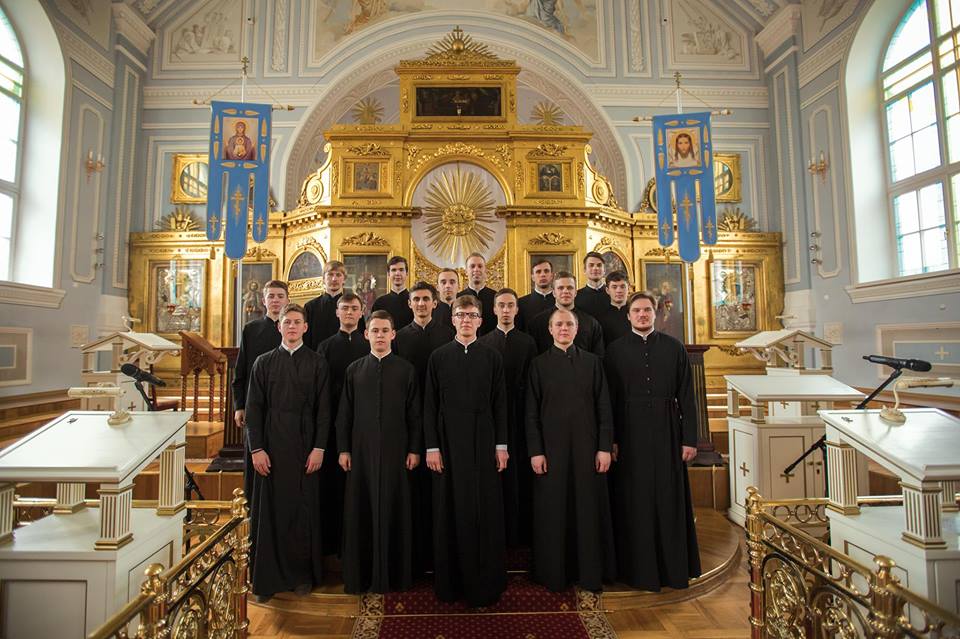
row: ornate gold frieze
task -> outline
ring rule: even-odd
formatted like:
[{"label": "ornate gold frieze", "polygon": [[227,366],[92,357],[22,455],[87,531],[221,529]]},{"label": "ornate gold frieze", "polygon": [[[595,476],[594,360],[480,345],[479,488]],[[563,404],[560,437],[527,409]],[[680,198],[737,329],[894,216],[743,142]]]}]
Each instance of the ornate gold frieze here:
[{"label": "ornate gold frieze", "polygon": [[566,152],[568,147],[552,143],[546,143],[538,145],[534,150],[527,153],[526,158],[545,158],[562,157]]},{"label": "ornate gold frieze", "polygon": [[543,245],[556,246],[571,243],[571,239],[559,232],[545,232],[534,237],[529,240],[529,244],[538,246]]},{"label": "ornate gold frieze", "polygon": [[655,247],[646,251],[645,256],[653,256],[668,257],[679,256],[678,250],[671,248],[659,247]]},{"label": "ornate gold frieze", "polygon": [[322,276],[315,278],[311,278],[288,281],[288,293],[292,296],[302,293],[307,293],[325,289]]},{"label": "ornate gold frieze", "polygon": [[341,241],[342,246],[372,246],[389,247],[390,245],[388,241],[382,237],[372,232],[362,232],[345,238]]},{"label": "ornate gold frieze", "polygon": [[374,143],[366,143],[359,145],[350,147],[347,149],[348,153],[363,156],[388,156],[390,155],[389,151],[382,148],[380,144]]},{"label": "ornate gold frieze", "polygon": [[258,260],[274,259],[278,256],[275,253],[259,245],[256,245],[248,249],[243,258]]}]

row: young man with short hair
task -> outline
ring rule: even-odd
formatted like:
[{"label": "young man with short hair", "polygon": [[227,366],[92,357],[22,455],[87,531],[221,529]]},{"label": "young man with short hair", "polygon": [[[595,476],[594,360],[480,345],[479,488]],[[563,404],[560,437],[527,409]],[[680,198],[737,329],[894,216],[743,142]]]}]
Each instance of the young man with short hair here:
[{"label": "young man with short hair", "polygon": [[[331,416],[336,416],[347,367],[370,352],[370,345],[359,325],[363,318],[362,300],[355,293],[347,291],[338,296],[337,304],[338,332],[324,340],[318,347],[318,351],[326,360],[330,368],[331,390]],[[337,463],[327,463],[320,469],[322,541],[325,555],[340,554],[342,546],[343,496],[346,477]],[[336,432],[332,427],[325,450],[337,450]]]},{"label": "young man with short hair", "polygon": [[304,307],[289,303],[281,313],[279,326],[282,337],[280,346],[258,357],[252,369],[245,408],[247,437],[255,472],[251,502],[251,536],[255,550],[250,566],[253,592],[261,603],[277,592],[292,590],[299,595],[307,595],[322,580],[322,558],[319,481],[317,472],[322,463],[330,427],[329,368],[322,355],[304,346],[303,337],[308,328]]},{"label": "young man with short hair", "polygon": [[[339,326],[337,314],[338,301],[345,290],[344,285],[346,278],[346,269],[344,263],[336,260],[330,260],[323,266],[323,278],[325,290],[323,294],[307,302],[304,306],[307,313],[307,324],[311,327],[303,338],[308,347],[316,350],[323,341],[337,333]],[[362,334],[363,326],[363,319],[361,316],[358,328]]]},{"label": "young man with short hair", "polygon": [[563,591],[573,583],[586,590],[600,591],[604,581],[612,581],[615,575],[614,541],[606,475],[611,463],[613,427],[608,390],[600,358],[575,346],[574,339],[578,329],[577,316],[572,311],[558,308],[549,315],[549,330],[554,342],[548,351],[535,358],[531,367],[526,409],[526,434],[531,466],[535,475],[533,481],[533,578],[553,591]]},{"label": "young man with short hair", "polygon": [[459,287],[459,274],[455,269],[449,268],[445,268],[439,271],[437,278],[438,303],[436,308],[433,313],[433,317],[439,324],[452,327],[451,305],[457,294]]},{"label": "young man with short hair", "polygon": [[457,296],[471,295],[477,298],[481,303],[482,319],[478,335],[483,335],[492,330],[497,322],[493,311],[495,291],[486,285],[486,261],[481,253],[470,253],[466,261],[465,266],[467,272],[468,284],[466,288],[458,292]]},{"label": "young man with short hair", "polygon": [[549,319],[555,309],[563,309],[571,311],[576,315],[578,322],[578,328],[575,339],[575,345],[602,358],[604,354],[604,347],[602,330],[596,319],[575,304],[578,294],[576,287],[576,279],[573,274],[565,271],[560,271],[555,276],[553,285],[556,302],[554,309],[549,309],[536,316],[530,324],[530,334],[536,340],[539,353],[544,353],[553,345],[553,339],[549,331]]},{"label": "young man with short hair", "polygon": [[347,369],[336,423],[340,466],[346,474],[343,555],[344,590],[352,594],[406,590],[412,585],[413,535],[411,472],[419,465],[422,445],[421,401],[413,366],[390,351],[395,334],[392,317],[381,309],[371,314],[365,333],[370,353],[352,363]]},{"label": "young man with short hair", "polygon": [[629,284],[626,274],[621,271],[613,271],[605,276],[607,293],[610,299],[610,306],[602,313],[598,319],[602,329],[606,348],[614,341],[630,331],[630,324],[627,314],[628,309],[626,303],[629,293]]},{"label": "young man with short hair", "polygon": [[498,351],[503,359],[508,411],[508,447],[517,463],[510,464],[502,474],[506,542],[509,547],[529,545],[531,521],[530,504],[532,474],[529,466],[523,461],[527,459],[524,423],[524,406],[530,361],[537,355],[536,344],[533,338],[519,330],[515,324],[518,309],[516,292],[508,287],[496,292],[494,312],[497,318],[497,328],[478,339],[480,343]]},{"label": "young man with short hair", "polygon": [[455,340],[435,350],[429,361],[424,406],[424,431],[427,465],[433,471],[434,585],[436,596],[444,602],[463,598],[470,607],[488,606],[496,603],[506,586],[505,549],[502,495],[499,473],[507,467],[507,407],[502,358],[496,351],[479,343],[476,334],[482,320],[481,302],[471,295],[462,295],[454,302],[452,311],[457,331]]},{"label": "young man with short hair", "polygon": [[376,299],[371,310],[386,310],[394,320],[395,326],[404,327],[414,318],[408,304],[409,292],[406,287],[408,272],[408,264],[406,258],[399,256],[393,256],[388,262],[388,278],[390,290]]},{"label": "young man with short hair", "polygon": [[518,299],[518,305],[517,326],[522,330],[526,331],[533,318],[543,311],[554,308],[556,303],[553,293],[553,284],[554,276],[552,263],[546,258],[534,259],[531,269],[531,280],[534,288],[530,293]]},{"label": "young man with short hair", "polygon": [[606,312],[607,307],[611,303],[605,288],[604,276],[605,272],[605,263],[601,254],[595,251],[591,251],[586,254],[583,261],[584,271],[586,278],[585,286],[577,291],[577,302],[580,309],[588,313],[596,319]]}]

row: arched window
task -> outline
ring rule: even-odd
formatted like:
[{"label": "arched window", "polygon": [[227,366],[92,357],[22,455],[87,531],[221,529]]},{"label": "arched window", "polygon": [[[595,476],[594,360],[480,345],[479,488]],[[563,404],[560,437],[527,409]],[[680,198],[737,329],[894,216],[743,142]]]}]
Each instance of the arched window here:
[{"label": "arched window", "polygon": [[[892,214],[892,235],[897,255],[897,275],[905,276],[957,268],[960,194],[960,8],[945,0],[915,0],[908,9],[886,47],[881,74],[887,165],[888,200]],[[852,146],[856,149],[856,139],[851,139]]]},{"label": "arched window", "polygon": [[22,155],[20,145],[24,124],[22,104],[24,92],[24,62],[21,47],[15,32],[5,13],[0,8],[0,280],[10,279],[13,241],[20,194]]}]

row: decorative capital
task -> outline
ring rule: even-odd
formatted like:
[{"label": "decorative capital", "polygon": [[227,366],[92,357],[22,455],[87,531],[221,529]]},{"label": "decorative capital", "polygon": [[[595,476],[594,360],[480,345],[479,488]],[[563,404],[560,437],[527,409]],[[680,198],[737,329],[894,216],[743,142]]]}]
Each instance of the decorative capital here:
[{"label": "decorative capital", "polygon": [[559,145],[552,143],[539,144],[536,149],[530,151],[527,155],[528,158],[553,158],[563,156],[567,149],[566,146]]},{"label": "decorative capital", "polygon": [[348,153],[363,156],[386,156],[390,155],[389,151],[382,148],[380,144],[374,143],[367,143],[361,145],[350,147],[348,149]]},{"label": "decorative capital", "polygon": [[342,242],[342,246],[370,246],[389,247],[390,245],[388,241],[372,232],[362,232],[345,238]]},{"label": "decorative capital", "polygon": [[546,232],[538,235],[531,239],[529,243],[532,245],[542,245],[555,246],[572,243],[570,239],[561,233],[557,232]]},{"label": "decorative capital", "polygon": [[769,56],[779,47],[791,38],[800,36],[801,6],[798,4],[787,4],[778,11],[767,23],[766,27],[754,37],[765,58]]},{"label": "decorative capital", "polygon": [[131,42],[142,54],[146,55],[156,34],[143,20],[135,10],[125,3],[113,3],[111,6],[113,17],[117,32]]}]

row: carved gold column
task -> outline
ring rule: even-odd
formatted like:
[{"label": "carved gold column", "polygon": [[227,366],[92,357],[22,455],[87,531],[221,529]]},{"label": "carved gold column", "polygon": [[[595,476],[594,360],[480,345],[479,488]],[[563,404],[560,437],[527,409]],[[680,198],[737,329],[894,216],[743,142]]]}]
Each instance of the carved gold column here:
[{"label": "carved gold column", "polygon": [[86,485],[83,483],[71,483],[63,482],[57,484],[56,500],[56,504],[53,511],[56,514],[69,514],[77,512],[85,507],[84,501]]},{"label": "carved gold column", "polygon": [[764,594],[762,568],[762,562],[764,554],[763,543],[763,523],[760,515],[762,511],[761,499],[755,486],[748,486],[746,506],[747,514],[747,534],[748,560],[750,576],[750,609],[751,639],[761,639],[764,635]]},{"label": "carved gold column", "polygon": [[159,497],[157,515],[173,515],[185,508],[184,487],[185,442],[170,445],[160,454]]}]

